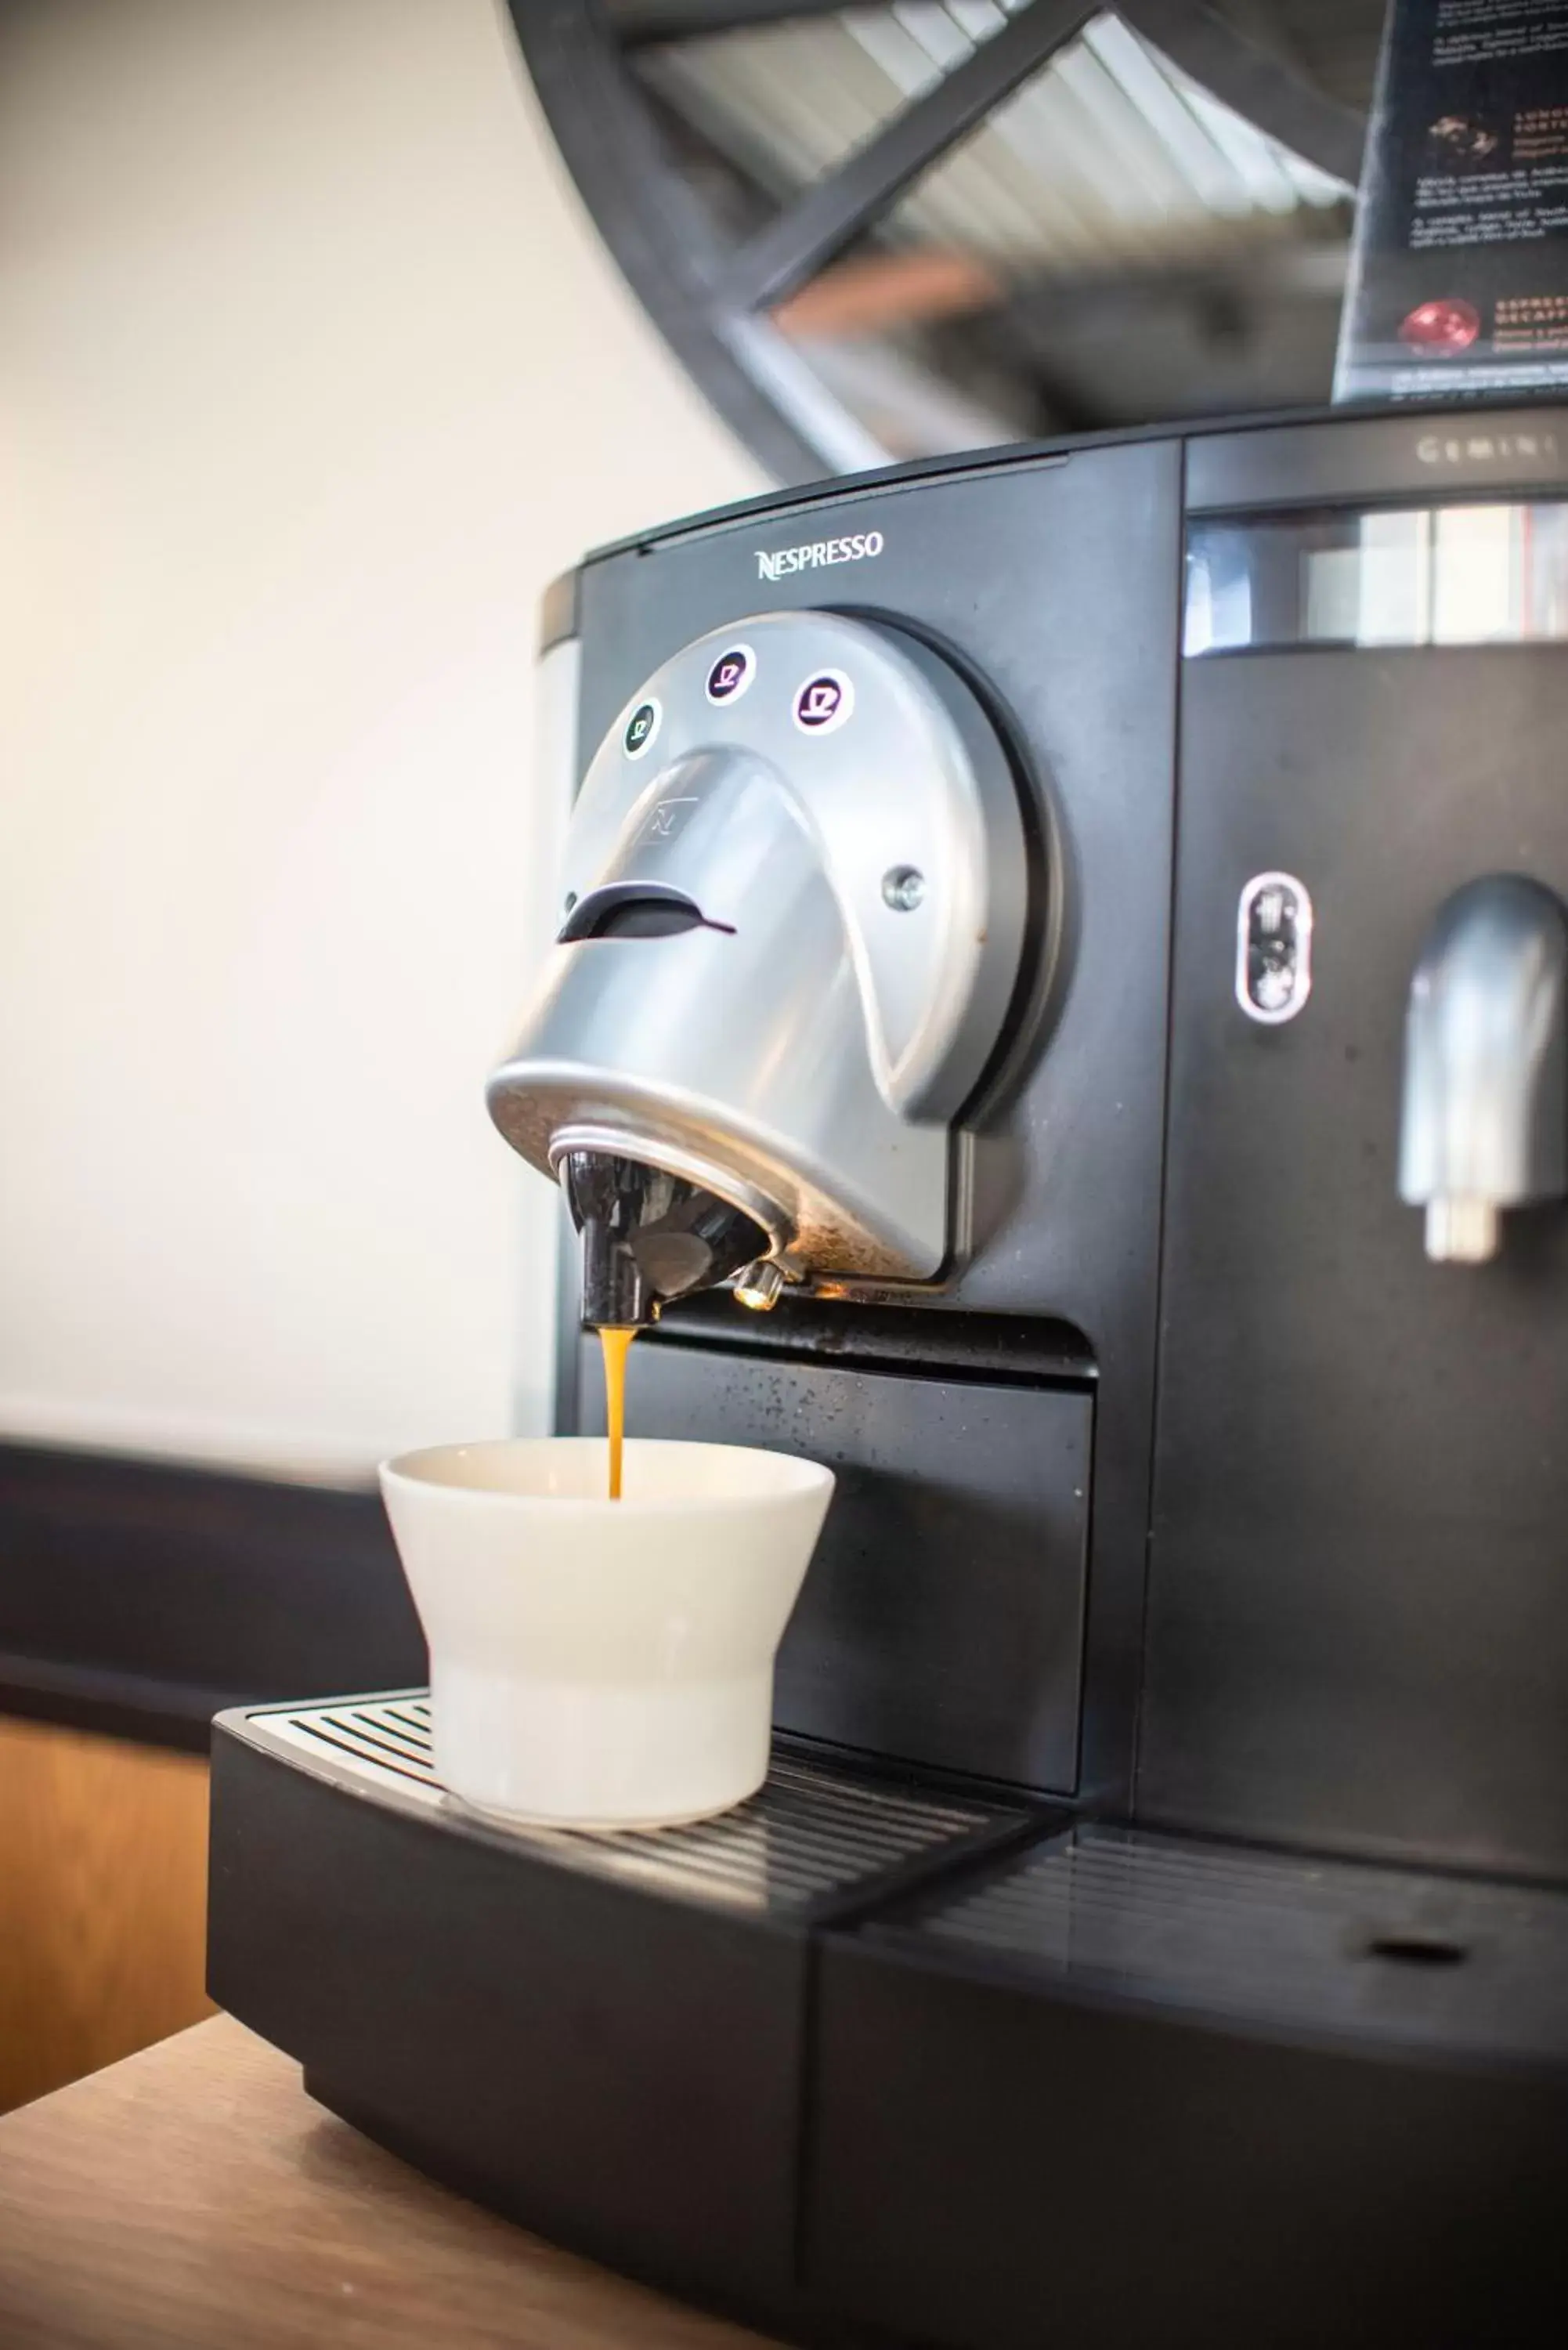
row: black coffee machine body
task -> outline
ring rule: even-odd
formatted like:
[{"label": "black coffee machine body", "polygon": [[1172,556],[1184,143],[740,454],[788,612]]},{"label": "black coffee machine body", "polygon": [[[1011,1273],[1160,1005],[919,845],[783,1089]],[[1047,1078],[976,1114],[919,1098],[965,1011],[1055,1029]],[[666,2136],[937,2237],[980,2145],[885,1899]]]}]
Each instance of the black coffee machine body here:
[{"label": "black coffee machine body", "polygon": [[[551,600],[545,661],[583,819],[624,807],[564,897],[555,976],[495,1093],[497,1122],[573,1193],[591,1293],[638,1297],[628,1417],[635,1432],[784,1445],[833,1464],[840,1490],[779,1662],[776,1769],[763,1794],[725,1822],[650,1836],[504,1835],[453,1811],[431,1780],[421,1694],[227,1717],[216,1745],[212,1988],[302,2062],[317,2095],[416,2160],[559,2238],[794,2335],[950,2344],[1524,2340],[1556,2284],[1568,2139],[1568,415],[1364,415],[1024,451],[763,500],[596,556]],[[854,1020],[972,851],[992,909],[920,998],[919,1082],[889,1049],[854,1084]],[[783,901],[801,838],[825,845],[797,902],[841,908],[861,993],[809,1000],[819,956],[793,920],[725,998],[742,1052],[703,1091],[689,1057],[713,970],[742,973],[748,909]],[[702,1280],[596,1232],[596,1171],[630,1161],[724,1209]],[[688,956],[687,1016],[627,1047],[580,993],[607,946],[648,994],[670,949]],[[991,832],[910,833],[929,779],[882,729],[923,703]],[[562,1427],[603,1428],[574,1245],[562,1359]],[[804,827],[764,808],[763,768],[820,794]],[[855,856],[883,886],[852,905]]]}]

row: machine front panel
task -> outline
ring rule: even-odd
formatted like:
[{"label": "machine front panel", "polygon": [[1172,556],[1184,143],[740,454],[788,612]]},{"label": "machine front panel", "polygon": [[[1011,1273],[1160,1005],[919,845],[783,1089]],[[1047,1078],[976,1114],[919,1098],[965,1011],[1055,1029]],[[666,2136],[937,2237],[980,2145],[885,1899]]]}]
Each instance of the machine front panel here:
[{"label": "machine front panel", "polygon": [[[1412,978],[1437,908],[1478,875],[1521,875],[1568,894],[1568,655],[1544,644],[1456,650],[1259,651],[1188,662],[1184,685],[1168,1157],[1148,1663],[1139,1783],[1141,1813],[1230,1833],[1556,1874],[1568,1856],[1568,1222],[1559,1202],[1508,1212],[1493,1263],[1432,1263],[1424,1252],[1422,1212],[1399,1199],[1402,1045]],[[1272,877],[1310,927],[1310,989],[1300,1003],[1238,943],[1238,913],[1258,877]],[[1248,968],[1282,1016],[1242,1005]]]},{"label": "machine front panel", "polygon": [[[1037,901],[1047,901],[1062,938],[1031,941],[1034,990],[1016,1009],[997,1080],[982,1090],[973,1174],[973,1230],[956,1236],[964,1258],[941,1299],[971,1311],[1061,1315],[1101,1343],[1131,1339],[1153,1305],[1143,1246],[1157,1216],[1179,588],[1179,449],[1154,442],[1011,465],[988,477],[930,481],[832,502],[806,501],[589,565],[583,580],[585,751],[598,741],[644,679],[689,641],[756,610],[818,608],[885,618],[942,651],[996,719],[1021,767]],[[876,554],[763,577],[758,566],[803,544],[834,546],[875,537]],[[854,754],[855,712],[834,737],[843,757]]]},{"label": "machine front panel", "polygon": [[[639,1435],[756,1443],[827,1462],[839,1481],[830,1513],[779,1658],[774,1717],[781,1729],[913,1763],[1069,1794],[1077,1782],[1094,1397],[1088,1388],[849,1369],[775,1351],[762,1357],[652,1339],[633,1347],[628,1371],[628,1416]],[[587,1364],[585,1428],[604,1428],[597,1366]]]},{"label": "machine front panel", "polygon": [[[934,1286],[850,1291],[920,1309],[931,1326],[954,1310],[1009,1322],[1055,1316],[1082,1334],[1098,1372],[1081,1783],[1127,1796],[1142,1627],[1162,1130],[1180,548],[1180,445],[1168,440],[1016,461],[978,473],[802,501],[677,535],[589,564],[582,579],[584,750],[597,743],[641,683],[687,642],[758,609],[826,609],[884,619],[929,643],[965,678],[1013,754],[1029,837],[1034,927],[1024,947],[1033,982],[1015,1005],[1001,1057],[960,1122],[953,1260]],[[859,1721],[836,1700],[830,1716],[851,1744],[877,1744],[887,1726],[879,1700]],[[870,1675],[877,1645],[944,1622],[919,1612],[900,1628],[868,1630]],[[917,1679],[940,1677],[947,1661],[940,1646],[907,1662]],[[1061,1746],[1018,1769],[1060,1784]],[[667,1432],[711,1433],[696,1419]],[[913,1450],[898,1465],[918,1474]]]}]

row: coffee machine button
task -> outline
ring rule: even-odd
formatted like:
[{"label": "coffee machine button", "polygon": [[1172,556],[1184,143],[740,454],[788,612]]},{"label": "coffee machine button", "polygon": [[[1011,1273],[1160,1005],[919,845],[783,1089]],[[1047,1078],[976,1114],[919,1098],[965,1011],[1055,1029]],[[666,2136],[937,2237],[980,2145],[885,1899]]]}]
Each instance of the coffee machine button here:
[{"label": "coffee machine button", "polygon": [[706,699],[712,704],[727,704],[739,700],[753,681],[756,668],[755,657],[750,645],[737,644],[724,650],[710,668],[705,683]]},{"label": "coffee machine button", "polygon": [[623,738],[624,754],[629,758],[641,757],[650,746],[658,733],[662,717],[661,705],[656,698],[649,698],[639,704],[632,712],[627,723]]},{"label": "coffee machine button", "polygon": [[794,708],[794,723],[807,735],[821,735],[834,731],[848,719],[854,708],[854,686],[849,677],[838,670],[825,670],[807,679],[796,691]]}]

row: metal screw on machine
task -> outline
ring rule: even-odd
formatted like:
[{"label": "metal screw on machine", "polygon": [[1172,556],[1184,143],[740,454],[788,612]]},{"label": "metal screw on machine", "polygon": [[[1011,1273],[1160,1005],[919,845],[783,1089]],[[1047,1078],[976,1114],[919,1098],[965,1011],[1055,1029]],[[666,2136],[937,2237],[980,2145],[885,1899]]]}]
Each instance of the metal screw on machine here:
[{"label": "metal screw on machine", "polygon": [[898,866],[890,868],[884,876],[881,887],[883,900],[891,910],[903,912],[916,910],[922,902],[925,892],[925,878],[919,869],[910,866]]}]

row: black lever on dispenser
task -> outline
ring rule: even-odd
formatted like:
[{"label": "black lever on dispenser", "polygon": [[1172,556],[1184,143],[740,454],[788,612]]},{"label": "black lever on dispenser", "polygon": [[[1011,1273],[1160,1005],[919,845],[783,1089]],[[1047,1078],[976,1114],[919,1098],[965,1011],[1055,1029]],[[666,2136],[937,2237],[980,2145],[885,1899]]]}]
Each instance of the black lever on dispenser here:
[{"label": "black lever on dispenser", "polygon": [[662,937],[703,928],[733,934],[733,925],[709,920],[688,893],[666,884],[641,880],[628,880],[602,885],[571,905],[556,943],[567,944],[613,937]]}]

